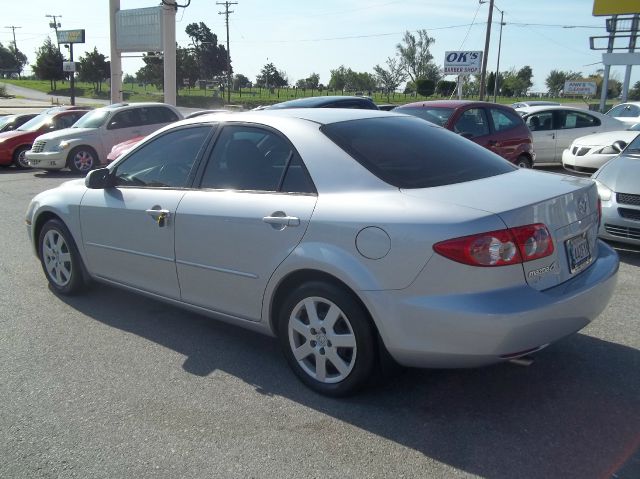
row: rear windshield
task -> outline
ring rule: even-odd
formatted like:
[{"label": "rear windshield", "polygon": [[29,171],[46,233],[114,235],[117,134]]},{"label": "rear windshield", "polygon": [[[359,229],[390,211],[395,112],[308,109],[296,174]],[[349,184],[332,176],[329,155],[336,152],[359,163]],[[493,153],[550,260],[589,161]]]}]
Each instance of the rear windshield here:
[{"label": "rear windshield", "polygon": [[394,116],[394,117],[362,119],[326,124],[320,130],[362,165],[383,181],[399,188],[425,188],[465,182],[497,175],[513,171],[517,168],[506,160],[467,139],[417,118]]},{"label": "rear windshield", "polygon": [[423,119],[443,127],[455,110],[454,109],[441,107],[442,108],[426,107],[402,107],[393,110],[398,113],[409,114]]}]

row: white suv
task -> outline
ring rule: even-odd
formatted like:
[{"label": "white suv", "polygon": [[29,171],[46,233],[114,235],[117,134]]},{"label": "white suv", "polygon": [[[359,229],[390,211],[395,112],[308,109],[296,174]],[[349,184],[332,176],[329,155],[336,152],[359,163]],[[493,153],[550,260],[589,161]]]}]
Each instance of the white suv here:
[{"label": "white suv", "polygon": [[114,145],[138,136],[145,136],[170,123],[184,118],[174,106],[158,103],[138,103],[134,104],[118,103],[94,110],[85,115],[71,127],[42,135],[36,138],[31,149],[26,155],[29,165],[34,168],[53,170],[67,167],[77,173],[85,173],[103,163],[107,163],[107,155]]}]

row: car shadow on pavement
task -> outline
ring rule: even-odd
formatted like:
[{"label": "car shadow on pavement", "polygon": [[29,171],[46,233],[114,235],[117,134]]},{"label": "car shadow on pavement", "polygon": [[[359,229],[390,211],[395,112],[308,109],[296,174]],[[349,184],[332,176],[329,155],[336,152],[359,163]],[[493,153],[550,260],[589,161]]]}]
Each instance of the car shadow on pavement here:
[{"label": "car shadow on pavement", "polygon": [[132,333],[184,355],[183,371],[208,381],[212,372],[220,370],[252,385],[258,393],[270,396],[278,395],[414,450],[465,472],[487,478],[535,478],[551,477],[608,478],[630,458],[640,445],[640,350],[578,333],[538,353],[533,365],[525,367],[508,364],[470,370],[409,370],[352,398],[336,400],[319,396],[302,385],[289,370],[276,340],[136,295],[106,286],[95,286],[87,295],[59,298],[84,314],[108,326]]}]

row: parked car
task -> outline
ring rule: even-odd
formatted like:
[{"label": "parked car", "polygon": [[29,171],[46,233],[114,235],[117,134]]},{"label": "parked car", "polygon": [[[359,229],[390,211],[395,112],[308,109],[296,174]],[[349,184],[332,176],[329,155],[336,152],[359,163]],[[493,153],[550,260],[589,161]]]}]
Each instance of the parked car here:
[{"label": "parked car", "polygon": [[183,118],[180,112],[174,106],[158,103],[117,103],[94,110],[88,114],[67,130],[43,135],[36,139],[31,150],[25,154],[30,167],[50,170],[57,170],[67,167],[75,173],[85,173],[102,163],[106,165],[108,153],[114,145],[137,136],[145,136],[163,126]]},{"label": "parked car", "polygon": [[206,110],[201,110],[190,113],[189,114],[185,116],[185,119],[195,118],[195,117],[207,114],[216,113],[228,113],[229,111],[230,110],[220,109],[210,109]]},{"label": "parked car", "polygon": [[602,311],[613,293],[618,265],[616,251],[596,239],[599,217],[597,186],[591,180],[520,169],[458,135],[412,116],[365,110],[299,109],[206,116],[173,124],[144,139],[141,144],[110,165],[35,196],[26,212],[27,229],[52,290],[61,294],[78,293],[89,278],[131,290],[279,338],[289,364],[303,382],[320,393],[337,396],[352,393],[367,383],[387,353],[402,365],[421,367],[467,367],[496,363],[529,354],[586,326]]},{"label": "parked car", "polygon": [[73,124],[87,112],[87,110],[63,110],[52,113],[43,113],[33,118],[25,123],[16,130],[0,133],[0,165],[7,166],[12,164],[19,168],[26,168],[29,166],[24,153],[30,149],[35,138],[45,133],[67,128]]},{"label": "parked car", "polygon": [[516,109],[534,106],[541,106],[560,105],[560,103],[552,101],[538,100],[533,100],[529,101],[525,101],[513,103],[511,105],[512,108]]},{"label": "parked car", "polygon": [[511,108],[507,106],[484,102],[457,100],[443,101],[427,101],[411,103],[397,107],[392,111],[413,115],[444,127],[461,135],[484,147],[521,167],[530,168],[534,162],[535,156],[532,144],[532,135],[518,114]]},{"label": "parked car", "polygon": [[399,105],[395,104],[377,104],[378,109],[384,111],[390,111],[397,107]]},{"label": "parked car", "polygon": [[640,132],[640,123],[631,126],[628,130],[599,133],[578,138],[573,142],[569,148],[563,151],[562,162],[565,169],[576,173],[591,174],[620,153]]},{"label": "parked car", "polygon": [[11,131],[16,129],[28,121],[37,116],[37,113],[31,113],[29,114],[21,114],[9,115],[0,117],[0,133],[7,131]]},{"label": "parked car", "polygon": [[618,131],[626,129],[627,125],[615,119],[600,113],[567,106],[539,106],[535,107],[529,107],[518,109],[533,135],[533,146],[536,153],[536,163],[551,163],[562,164],[562,152],[568,148],[575,139],[586,135],[608,131]]},{"label": "parked car", "polygon": [[602,203],[602,219],[599,231],[599,236],[604,239],[622,242],[640,246],[640,139],[637,135],[624,150],[621,154],[608,162],[592,175],[597,184],[599,196]]},{"label": "parked car", "polygon": [[318,96],[314,97],[309,97],[291,100],[271,105],[258,107],[256,110],[288,109],[291,108],[336,108],[363,109],[378,110],[377,106],[370,98],[361,96]]},{"label": "parked car", "polygon": [[632,124],[640,123],[640,102],[625,102],[617,105],[610,109],[606,114],[608,117],[614,118],[627,124]]},{"label": "parked car", "polygon": [[145,136],[138,136],[120,143],[114,145],[107,156],[107,163],[110,163],[118,158],[131,149],[141,141]]}]

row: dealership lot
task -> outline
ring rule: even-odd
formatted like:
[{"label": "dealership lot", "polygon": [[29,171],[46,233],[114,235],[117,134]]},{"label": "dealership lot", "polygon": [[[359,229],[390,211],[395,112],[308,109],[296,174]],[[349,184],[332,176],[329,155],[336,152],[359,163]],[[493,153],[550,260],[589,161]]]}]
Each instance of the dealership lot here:
[{"label": "dealership lot", "polygon": [[113,288],[97,285],[85,297],[56,297],[49,289],[25,234],[24,213],[31,196],[73,177],[65,173],[49,173],[0,169],[0,228],[4,242],[0,258],[3,286],[0,290],[0,430],[0,477],[512,477],[611,477],[639,477],[638,448],[640,444],[640,338],[639,317],[640,249],[620,248],[621,266],[616,294],[606,311],[587,329],[542,351],[529,368],[507,364],[476,370],[436,371],[410,370],[385,384],[347,400],[331,400],[305,389],[290,373],[276,341]]}]

